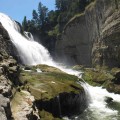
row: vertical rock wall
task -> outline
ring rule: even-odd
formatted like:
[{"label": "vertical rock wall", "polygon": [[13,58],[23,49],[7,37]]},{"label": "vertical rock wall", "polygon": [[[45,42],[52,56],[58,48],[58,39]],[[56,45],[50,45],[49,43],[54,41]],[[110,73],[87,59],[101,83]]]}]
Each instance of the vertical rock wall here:
[{"label": "vertical rock wall", "polygon": [[80,15],[78,15],[71,19],[65,27],[62,36],[60,40],[57,40],[56,47],[56,52],[57,58],[64,62],[71,64],[81,64],[87,66],[103,65],[112,66],[120,66],[120,62],[119,64],[120,58],[120,0],[95,0],[97,1],[91,3],[90,5],[86,7],[86,9],[84,13]]}]

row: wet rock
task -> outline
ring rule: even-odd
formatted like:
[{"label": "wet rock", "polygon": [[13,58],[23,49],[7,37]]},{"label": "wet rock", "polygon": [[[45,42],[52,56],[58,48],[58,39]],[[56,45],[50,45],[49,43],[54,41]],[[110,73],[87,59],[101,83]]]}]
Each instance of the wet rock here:
[{"label": "wet rock", "polygon": [[[53,117],[54,118],[64,116],[68,116],[77,115],[84,111],[87,106],[87,99],[85,93],[85,92],[82,86],[76,83],[76,81],[79,79],[75,76],[67,74],[56,68],[50,66],[44,65],[36,65],[38,66],[33,66],[31,72],[26,71],[22,71],[19,78],[21,83],[24,87],[24,89],[28,90],[35,98],[35,103],[37,107],[39,110],[40,115],[42,119],[49,119],[45,116],[43,116],[49,112],[49,116]],[[33,70],[35,69],[36,71],[36,67],[37,68],[41,69],[42,73],[40,73]],[[25,83],[27,84],[24,84]]]},{"label": "wet rock", "polygon": [[105,100],[105,102],[109,104],[110,103],[113,101],[113,98],[109,97],[106,97]]},{"label": "wet rock", "polygon": [[31,67],[30,66],[26,66],[25,65],[24,70],[31,70]]},{"label": "wet rock", "polygon": [[115,78],[111,81],[118,85],[120,85],[120,72],[117,72],[114,76]]},{"label": "wet rock", "polygon": [[66,116],[70,117],[72,116],[81,114],[87,107],[88,106],[85,94],[83,93],[85,92],[78,94],[77,94],[70,92],[72,93],[61,93],[56,97],[49,100],[38,100],[35,102],[37,107],[39,108],[37,109],[43,110],[43,109],[48,112],[52,114],[54,117],[58,117],[60,118]]}]

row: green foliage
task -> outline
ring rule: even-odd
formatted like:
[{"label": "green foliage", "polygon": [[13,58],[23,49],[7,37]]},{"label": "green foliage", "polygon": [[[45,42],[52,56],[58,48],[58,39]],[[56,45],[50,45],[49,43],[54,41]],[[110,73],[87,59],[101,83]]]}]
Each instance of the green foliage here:
[{"label": "green foliage", "polygon": [[[22,88],[27,89],[29,89],[30,90],[32,95],[38,100],[41,99],[48,100],[55,97],[56,96],[60,93],[65,92],[69,92],[67,93],[73,92],[78,94],[78,93],[82,92],[83,88],[78,84],[75,82],[79,79],[76,76],[67,74],[56,68],[50,66],[44,65],[39,65],[35,66],[32,66],[31,68],[31,72],[23,71],[21,71],[19,78],[20,82],[24,87]],[[37,67],[38,68],[41,69],[42,73],[40,73],[36,72]]]},{"label": "green foliage", "polygon": [[56,36],[55,37],[60,35],[59,32],[59,25],[58,25],[54,27],[54,29],[48,32],[48,35],[52,37],[52,36]]},{"label": "green foliage", "polygon": [[32,15],[34,20],[37,22],[38,22],[38,14],[35,9],[34,11],[33,9],[33,11]]},{"label": "green foliage", "polygon": [[[85,9],[85,8],[89,3],[93,1],[93,0],[60,0],[56,0],[55,2],[56,10],[54,10],[48,11],[48,8],[45,6],[40,2],[39,2],[37,10],[33,10],[32,15],[33,16],[31,20],[27,20],[26,16],[24,17],[22,25],[23,26],[23,30],[28,31],[34,34],[40,39],[43,41],[39,41],[46,47],[50,50],[51,48],[55,48],[54,47],[56,40],[61,33],[62,33],[65,26],[67,22],[77,14],[81,14]],[[54,40],[54,44],[53,42]]]},{"label": "green foliage", "polygon": [[22,23],[23,31],[25,31],[27,29],[28,25],[26,16],[25,15]]},{"label": "green foliage", "polygon": [[44,26],[44,25],[46,22],[46,20],[48,12],[48,8],[45,6],[43,6],[41,2],[40,2],[38,6],[38,16],[39,20],[38,21],[38,25]]}]

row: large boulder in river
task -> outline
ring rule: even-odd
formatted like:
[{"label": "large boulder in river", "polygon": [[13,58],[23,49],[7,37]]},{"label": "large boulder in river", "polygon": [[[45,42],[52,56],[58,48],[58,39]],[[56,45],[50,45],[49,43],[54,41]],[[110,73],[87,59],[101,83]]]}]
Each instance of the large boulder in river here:
[{"label": "large boulder in river", "polygon": [[86,82],[94,86],[102,86],[108,90],[109,92],[113,92],[119,94],[120,94],[120,68],[111,68],[113,69],[103,67],[100,67],[96,68],[86,68],[84,69],[83,78]]},{"label": "large boulder in river", "polygon": [[[30,71],[23,70],[20,74],[19,80],[20,80],[21,85],[22,85],[20,89],[23,89],[28,91],[34,96],[35,100],[35,104],[39,110],[39,114],[41,118],[46,119],[53,120],[53,117],[57,117],[59,118],[65,116],[69,116],[77,115],[83,112],[87,106],[87,100],[84,89],[80,84],[77,84],[77,82],[78,78],[76,76],[67,74],[56,68],[50,66],[44,65],[39,65],[31,67],[31,71],[29,70]],[[38,69],[42,71],[43,72],[37,72],[36,68],[37,69]],[[49,119],[47,115],[47,114],[49,114]]]}]

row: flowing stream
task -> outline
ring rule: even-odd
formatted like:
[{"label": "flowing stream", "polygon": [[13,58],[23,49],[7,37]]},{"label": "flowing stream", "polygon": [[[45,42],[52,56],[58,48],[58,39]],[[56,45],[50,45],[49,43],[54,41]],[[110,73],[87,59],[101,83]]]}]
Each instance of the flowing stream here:
[{"label": "flowing stream", "polygon": [[[11,39],[11,40],[17,49],[21,59],[22,60],[24,64],[30,65],[45,64],[56,67],[60,69],[69,74],[71,74],[81,77],[81,73],[78,71],[76,71],[69,69],[64,68],[58,65],[52,59],[47,49],[45,48],[40,44],[34,41],[34,39],[30,33],[25,32],[25,37],[20,33],[20,29],[16,22],[6,15],[2,13],[0,13],[0,21],[5,29],[7,30]],[[88,93],[87,93],[89,100],[89,105],[88,109],[86,109],[84,113],[79,116],[74,117],[69,119],[76,120],[120,120],[120,107],[118,109],[118,107],[120,104],[120,95],[112,93],[107,92],[107,90],[102,88],[103,87],[93,87],[86,83],[81,83],[84,88]],[[117,104],[117,106],[115,107],[109,107],[105,101],[106,96],[109,97],[113,98],[113,99]],[[65,118],[63,119],[67,119],[69,118]]]}]

